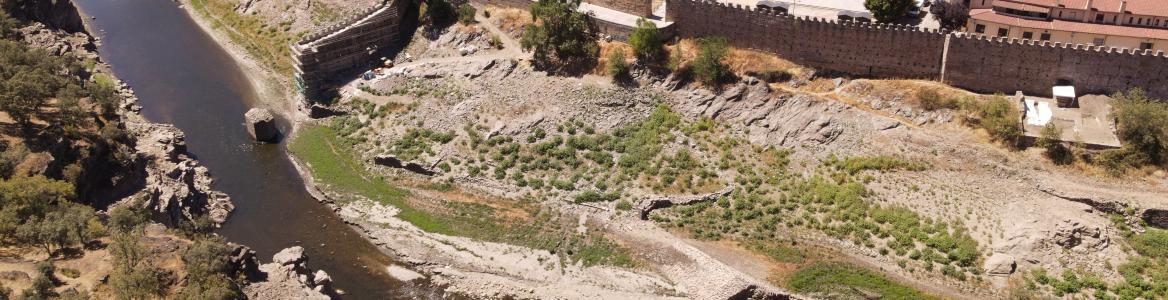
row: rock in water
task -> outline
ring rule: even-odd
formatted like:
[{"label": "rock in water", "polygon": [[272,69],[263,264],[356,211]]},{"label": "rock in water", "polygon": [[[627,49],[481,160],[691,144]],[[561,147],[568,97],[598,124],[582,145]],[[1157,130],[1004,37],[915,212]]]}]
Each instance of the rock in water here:
[{"label": "rock in water", "polygon": [[247,124],[247,130],[255,140],[263,142],[275,142],[278,133],[273,115],[269,110],[260,108],[253,108],[246,112],[245,117]]}]

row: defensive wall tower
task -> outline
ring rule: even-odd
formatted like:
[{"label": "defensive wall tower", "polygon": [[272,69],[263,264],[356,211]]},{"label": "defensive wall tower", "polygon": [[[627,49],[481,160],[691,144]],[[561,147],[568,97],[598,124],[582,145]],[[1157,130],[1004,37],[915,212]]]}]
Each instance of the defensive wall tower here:
[{"label": "defensive wall tower", "polygon": [[331,81],[361,67],[366,67],[375,62],[381,51],[396,42],[400,32],[399,26],[402,20],[404,8],[409,0],[385,0],[381,3],[355,14],[335,24],[312,33],[290,46],[294,67],[294,83],[297,89],[310,102],[316,100]]}]

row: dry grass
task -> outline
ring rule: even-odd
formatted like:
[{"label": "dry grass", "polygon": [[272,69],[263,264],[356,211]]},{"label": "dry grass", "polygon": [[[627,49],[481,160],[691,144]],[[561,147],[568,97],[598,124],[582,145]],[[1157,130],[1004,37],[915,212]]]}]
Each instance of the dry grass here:
[{"label": "dry grass", "polygon": [[633,50],[628,44],[616,41],[606,42],[601,41],[598,44],[600,50],[597,63],[590,72],[592,75],[607,76],[607,69],[608,58],[611,53],[615,51],[622,51],[626,59],[626,63],[630,62],[630,59],[633,58]]},{"label": "dry grass", "polygon": [[523,28],[527,25],[533,23],[533,19],[530,13],[526,10],[514,8],[506,8],[493,5],[486,5],[483,10],[489,12],[490,17],[487,19],[503,31],[513,35],[513,37],[517,37]]}]

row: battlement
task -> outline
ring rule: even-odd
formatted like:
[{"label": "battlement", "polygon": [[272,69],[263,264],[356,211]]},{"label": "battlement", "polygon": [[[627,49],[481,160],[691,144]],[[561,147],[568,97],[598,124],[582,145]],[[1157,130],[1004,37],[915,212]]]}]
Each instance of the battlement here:
[{"label": "battlement", "polygon": [[312,33],[308,34],[297,42],[297,45],[306,45],[338,32],[347,27],[352,26],[363,20],[371,17],[380,10],[381,10],[390,4],[389,0],[384,0],[379,4],[365,9],[348,16],[343,19],[332,24],[318,29]]},{"label": "battlement", "polygon": [[801,65],[862,76],[902,78],[942,79],[948,83],[976,91],[1010,93],[1021,90],[1028,94],[1047,95],[1055,82],[1070,81],[1082,91],[1090,93],[1106,93],[1140,86],[1156,97],[1168,97],[1168,89],[1165,85],[1168,74],[1168,56],[1162,51],[1143,50],[986,36],[981,34],[957,33],[902,25],[833,20],[793,16],[767,8],[754,8],[705,0],[668,0],[666,20],[674,21],[674,32],[683,37],[724,36],[735,46],[774,53]]}]

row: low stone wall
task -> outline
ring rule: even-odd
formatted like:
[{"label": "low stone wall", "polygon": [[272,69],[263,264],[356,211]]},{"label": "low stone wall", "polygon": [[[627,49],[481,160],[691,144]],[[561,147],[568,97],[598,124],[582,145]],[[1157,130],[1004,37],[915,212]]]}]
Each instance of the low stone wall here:
[{"label": "low stone wall", "polygon": [[358,71],[375,63],[382,50],[397,42],[403,9],[409,3],[405,0],[387,0],[381,4],[339,23],[312,34],[291,47],[296,70],[295,79],[297,87],[310,102],[318,99],[330,81],[349,72]]},{"label": "low stone wall", "polygon": [[596,5],[620,11],[639,16],[646,17],[652,15],[652,5],[651,0],[589,0],[586,2]]}]

